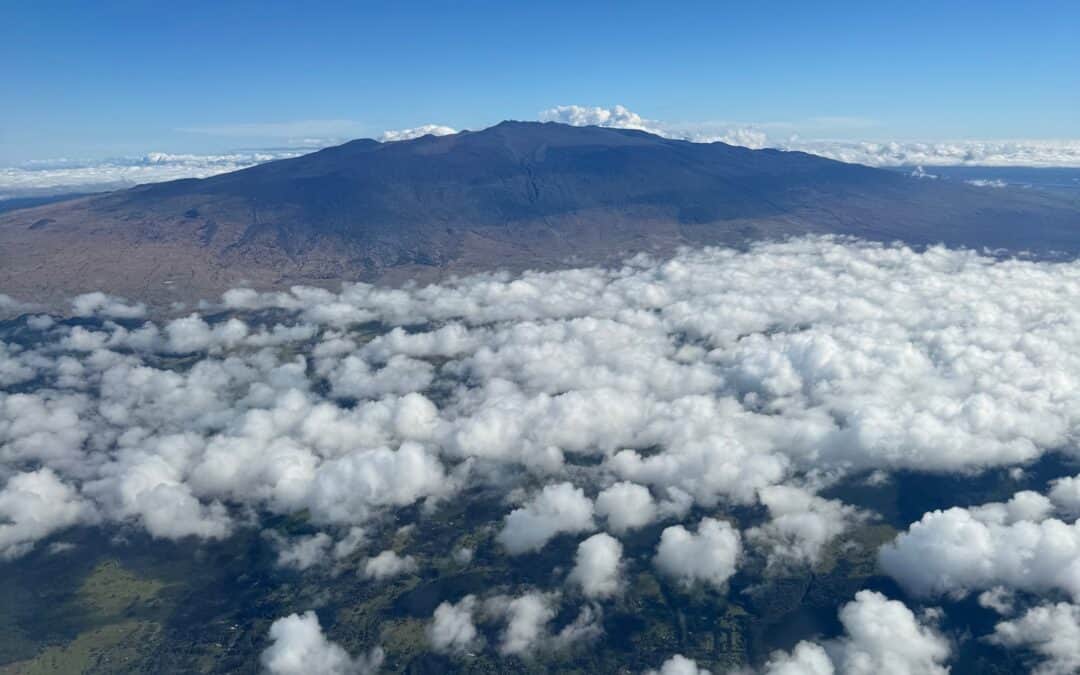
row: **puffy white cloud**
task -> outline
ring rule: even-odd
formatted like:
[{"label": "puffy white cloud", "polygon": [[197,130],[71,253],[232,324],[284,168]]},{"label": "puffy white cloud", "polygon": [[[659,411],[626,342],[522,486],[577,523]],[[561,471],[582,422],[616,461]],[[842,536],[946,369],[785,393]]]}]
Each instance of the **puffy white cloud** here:
[{"label": "puffy white cloud", "polygon": [[301,614],[294,614],[275,620],[269,630],[271,645],[264,650],[260,659],[264,668],[273,675],[368,675],[377,671],[384,659],[383,649],[376,647],[366,655],[356,658],[351,657],[340,645],[327,639],[323,632],[318,618],[312,610]]},{"label": "puffy white cloud", "polygon": [[630,111],[623,106],[617,105],[612,108],[592,107],[573,105],[563,105],[542,111],[539,115],[540,121],[558,122],[575,126],[603,126],[647,130],[651,129],[646,120],[639,115]]},{"label": "puffy white cloud", "polygon": [[472,619],[477,607],[477,598],[468,594],[457,603],[442,602],[435,610],[432,621],[428,628],[428,638],[435,651],[446,652],[463,651],[474,647],[483,641]]},{"label": "puffy white cloud", "polygon": [[832,675],[836,672],[835,667],[826,650],[819,645],[814,643],[804,641],[797,644],[792,653],[778,653],[773,655],[764,667],[764,675]]},{"label": "puffy white cloud", "polygon": [[977,600],[980,606],[993,610],[1003,615],[1010,614],[1013,612],[1015,601],[1015,592],[1002,586],[997,586],[979,594]]},{"label": "puffy white cloud", "polygon": [[669,138],[708,143],[718,141],[753,148],[765,147],[767,140],[766,133],[749,125],[708,123],[702,124],[673,124],[644,118],[621,105],[616,105],[610,108],[573,105],[562,105],[539,112],[539,120],[547,122],[558,122],[575,126],[596,126],[639,130]]},{"label": "puffy white cloud", "polygon": [[699,667],[695,661],[679,654],[676,654],[665,661],[657,671],[656,669],[646,671],[646,675],[710,675],[710,671]]},{"label": "puffy white cloud", "polygon": [[513,511],[506,517],[504,525],[497,538],[511,555],[538,551],[554,537],[563,533],[577,533],[593,529],[593,504],[581,488],[574,487],[571,483],[563,482],[546,486],[524,506]]},{"label": "puffy white cloud", "polygon": [[[1000,260],[936,247],[921,252],[839,239],[809,238],[734,250],[686,251],[664,262],[638,257],[617,268],[464,277],[429,286],[391,289],[348,283],[339,291],[298,288],[276,293],[236,290],[224,298],[234,309],[276,309],[273,328],[241,311],[226,322],[199,314],[129,329],[98,315],[80,327],[44,324],[36,342],[0,347],[0,376],[16,384],[0,392],[0,480],[46,468],[89,513],[163,537],[225,537],[239,527],[260,527],[256,513],[305,514],[329,535],[282,542],[282,564],[298,567],[355,556],[362,573],[374,551],[357,556],[365,530],[375,532],[410,507],[429,515],[463,492],[489,488],[516,497],[495,539],[511,554],[538,550],[560,533],[588,536],[598,523],[615,535],[670,520],[657,548],[656,566],[678,582],[723,585],[737,567],[743,543],[733,526],[707,519],[695,531],[686,514],[735,512],[729,507],[762,503],[770,516],[745,537],[776,563],[812,562],[860,516],[848,507],[816,496],[813,488],[862,473],[880,475],[899,470],[973,473],[989,467],[1017,468],[1052,452],[1071,453],[1080,424],[1080,264]],[[928,514],[883,553],[883,565],[917,593],[986,592],[983,604],[1005,608],[1011,593],[1077,593],[1074,517],[1080,500],[1074,479],[1064,478],[1043,495],[1022,492],[1007,503]],[[611,588],[614,540],[603,535],[583,542],[571,582],[599,596]],[[598,609],[592,605],[559,631],[543,620],[532,643],[553,648],[598,634]],[[8,518],[4,536],[33,522]],[[14,546],[30,545],[40,536],[18,534]],[[540,592],[543,606],[555,611],[556,601]]]},{"label": "puffy white cloud", "polygon": [[769,511],[770,519],[765,525],[747,530],[746,535],[749,540],[768,549],[768,561],[770,566],[782,565],[787,562],[815,563],[819,561],[824,547],[831,541],[843,534],[856,517],[856,510],[837,501],[823,499],[799,488],[783,485],[764,487],[759,492],[759,498]]},{"label": "puffy white cloud", "polygon": [[728,522],[704,517],[699,524],[696,533],[691,533],[681,525],[674,525],[664,530],[653,562],[660,571],[687,586],[700,581],[719,588],[735,573],[742,551],[741,535]]},{"label": "puffy white cloud", "polygon": [[531,592],[512,599],[501,596],[488,599],[486,606],[488,613],[506,617],[507,624],[501,638],[499,650],[504,655],[528,653],[548,637],[547,624],[556,616],[552,604],[556,596],[537,592]]},{"label": "puffy white cloud", "polygon": [[443,136],[457,133],[457,130],[447,126],[434,124],[428,124],[417,127],[398,130],[387,130],[382,133],[379,140],[383,142],[391,142],[415,139],[426,135]]},{"label": "puffy white cloud", "polygon": [[585,605],[573,621],[567,624],[557,633],[552,633],[548,624],[556,617],[558,602],[562,596],[557,592],[530,591],[516,597],[500,595],[487,598],[483,605],[484,614],[490,619],[505,620],[505,626],[500,638],[499,652],[504,655],[528,655],[540,649],[562,650],[582,641],[593,639],[603,633],[599,623],[599,614],[591,607]]},{"label": "puffy white cloud", "polygon": [[1009,647],[1023,647],[1037,653],[1043,659],[1033,671],[1034,675],[1066,675],[1080,671],[1080,606],[1064,603],[1036,606],[1016,619],[998,623],[990,639],[998,644]]},{"label": "puffy white cloud", "polygon": [[425,497],[441,495],[452,487],[438,458],[419,444],[405,442],[396,450],[384,448],[353,452],[342,457],[324,462],[316,471],[308,487],[308,502],[316,518],[330,522],[346,523],[363,521],[375,508],[393,506],[405,506]]},{"label": "puffy white cloud", "polygon": [[380,581],[416,571],[418,568],[418,564],[412,555],[401,556],[393,550],[385,550],[365,562],[363,572],[366,577]]},{"label": "puffy white cloud", "polygon": [[951,652],[950,643],[932,627],[921,623],[905,605],[875,592],[863,590],[857,593],[855,599],[841,608],[839,616],[846,634],[822,645],[806,642],[799,643],[791,654],[779,653],[773,655],[765,668],[766,675],[829,675],[835,672],[847,675],[945,675],[950,671],[946,664]]},{"label": "puffy white cloud", "polygon": [[389,359],[385,365],[375,371],[363,358],[356,356],[348,356],[330,371],[329,376],[334,395],[340,397],[375,398],[391,393],[402,394],[421,391],[432,382],[434,369],[429,363],[400,355],[395,355]]},{"label": "puffy white cloud", "polygon": [[71,304],[74,315],[83,317],[96,316],[124,319],[143,318],[146,313],[146,306],[142,303],[130,303],[123,299],[100,292],[93,292],[80,295],[72,299]]},{"label": "puffy white cloud", "polygon": [[298,537],[292,540],[283,540],[278,542],[278,547],[277,565],[284,567],[288,567],[303,571],[322,563],[327,557],[333,541],[327,534],[320,532],[310,536]]},{"label": "puffy white cloud", "polygon": [[91,505],[81,497],[75,488],[63,482],[51,469],[46,468],[35,471],[15,474],[9,478],[0,493],[0,558],[9,559],[23,555],[33,548],[36,542],[62,530],[93,517]]},{"label": "puffy white cloud", "polygon": [[567,580],[579,586],[586,597],[593,598],[607,598],[619,592],[622,546],[618,540],[605,533],[598,533],[581,542],[578,547],[574,566]]},{"label": "puffy white cloud", "polygon": [[1080,516],[1080,476],[1071,476],[1054,480],[1051,484],[1051,488],[1048,494],[1049,498],[1056,506],[1072,516]]},{"label": "puffy white cloud", "polygon": [[608,527],[614,533],[621,534],[629,530],[642,527],[653,521],[657,516],[658,508],[648,488],[628,481],[623,481],[614,484],[599,493],[595,504],[597,514],[606,518]]},{"label": "puffy white cloud", "polygon": [[913,593],[924,595],[946,594],[955,595],[1001,586],[1034,592],[1062,591],[1080,599],[1080,522],[1070,524],[1047,516],[1046,504],[1035,493],[1020,493],[1006,504],[994,503],[970,509],[956,507],[927,513],[891,543],[881,549],[879,557],[883,569]]},{"label": "puffy white cloud", "polygon": [[944,665],[950,654],[950,643],[931,627],[920,624],[912,612],[904,604],[872,591],[859,591],[853,601],[840,610],[840,619],[847,634],[836,643],[834,660],[838,661],[840,672],[852,675],[943,675],[950,670]]}]

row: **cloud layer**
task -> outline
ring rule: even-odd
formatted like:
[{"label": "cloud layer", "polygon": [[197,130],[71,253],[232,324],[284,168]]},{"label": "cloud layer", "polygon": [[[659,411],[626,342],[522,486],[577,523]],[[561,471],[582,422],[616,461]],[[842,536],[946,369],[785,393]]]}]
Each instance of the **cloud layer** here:
[{"label": "cloud layer", "polygon": [[[281,566],[300,574],[334,566],[377,584],[432,574],[425,559],[399,544],[366,549],[368,529],[402,525],[489,488],[506,498],[477,529],[491,534],[488,554],[515,566],[559,559],[548,587],[525,586],[445,599],[426,621],[431,648],[453,655],[472,648],[524,657],[540,648],[563,649],[601,635],[604,605],[618,602],[634,575],[649,570],[676,595],[699,588],[723,595],[736,575],[771,574],[820,563],[852,531],[876,516],[820,494],[843,479],[901,471],[963,473],[1026,465],[1053,452],[1071,454],[1080,428],[1080,264],[1001,260],[938,247],[923,251],[833,238],[807,238],[749,248],[686,251],[669,260],[634,259],[617,268],[466,277],[438,285],[392,289],[353,283],[336,292],[300,287],[276,294],[237,289],[189,316],[154,323],[140,305],[97,293],[72,299],[73,321],[30,314],[10,325],[0,346],[0,551],[9,561],[64,541],[68,529],[85,525],[167,539],[216,540],[259,525],[260,512],[303,517],[312,529],[303,535],[265,533]],[[1039,492],[1023,491],[1006,501],[928,512],[882,550],[880,562],[919,602],[979,594],[982,605],[1002,614],[1000,644],[1028,645],[1049,663],[1068,658],[1057,645],[1039,643],[1021,618],[1036,607],[1080,596],[1080,538],[1075,533],[1080,479],[1063,477]],[[773,662],[844,672],[942,672],[949,653],[930,620],[885,597],[861,594],[841,616],[848,637],[807,644]],[[309,649],[352,668],[305,615],[296,615],[274,637],[276,664]],[[896,655],[872,627],[883,622],[920,649]],[[469,566],[473,550],[468,543],[451,564]]]}]

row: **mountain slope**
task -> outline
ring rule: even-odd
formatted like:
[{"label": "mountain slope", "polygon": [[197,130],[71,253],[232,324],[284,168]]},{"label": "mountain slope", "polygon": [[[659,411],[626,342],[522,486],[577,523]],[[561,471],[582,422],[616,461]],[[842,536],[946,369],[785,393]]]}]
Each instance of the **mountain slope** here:
[{"label": "mountain slope", "polygon": [[86,290],[105,290],[160,303],[209,296],[241,283],[266,288],[297,283],[334,284],[341,280],[397,281],[493,268],[545,268],[571,263],[608,261],[635,251],[668,251],[681,244],[741,243],[758,238],[815,232],[850,234],[877,239],[1029,250],[1044,254],[1080,251],[1080,212],[1075,205],[1049,196],[932,181],[798,153],[669,140],[638,131],[507,121],[482,131],[388,143],[362,139],[293,159],[277,161],[207,179],[173,181],[0,215],[0,290],[19,297],[46,301]]}]

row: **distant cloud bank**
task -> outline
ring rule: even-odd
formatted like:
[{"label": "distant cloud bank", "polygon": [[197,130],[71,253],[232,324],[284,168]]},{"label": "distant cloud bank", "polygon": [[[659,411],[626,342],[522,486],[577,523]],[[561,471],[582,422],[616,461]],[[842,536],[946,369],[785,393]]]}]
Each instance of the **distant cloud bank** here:
[{"label": "distant cloud bank", "polygon": [[[714,122],[678,124],[646,119],[620,105],[611,108],[565,105],[542,111],[538,117],[543,121],[551,121],[580,126],[589,125],[640,130],[666,137],[697,142],[721,142],[758,149],[767,147],[806,152],[841,161],[881,167],[906,166],[1076,167],[1080,167],[1080,140],[1018,140],[990,141],[972,140],[937,142],[879,142],[803,139],[789,133],[783,138],[770,136],[770,130],[790,131],[795,125],[780,124],[748,125]],[[868,126],[865,121],[821,118],[809,121],[814,125]]]},{"label": "distant cloud bank", "polygon": [[310,148],[295,148],[242,151],[220,154],[177,154],[154,152],[138,157],[117,158],[100,161],[83,161],[65,158],[31,162],[15,167],[0,168],[0,199],[27,196],[40,196],[84,191],[88,192],[127,188],[138,184],[160,182],[185,178],[202,178],[238,170],[268,161],[299,156],[308,152]]}]

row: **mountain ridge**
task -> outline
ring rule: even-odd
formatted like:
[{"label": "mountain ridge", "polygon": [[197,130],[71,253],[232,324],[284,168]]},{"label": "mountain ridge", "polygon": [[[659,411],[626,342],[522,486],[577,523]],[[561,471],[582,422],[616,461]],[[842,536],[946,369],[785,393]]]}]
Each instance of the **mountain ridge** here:
[{"label": "mountain ridge", "polygon": [[389,142],[360,139],[298,157],[274,161],[208,178],[156,183],[0,215],[0,289],[16,297],[47,302],[88,290],[103,290],[159,305],[208,297],[239,284],[268,289],[299,283],[333,286],[342,281],[396,283],[492,269],[546,269],[573,264],[607,263],[637,252],[667,253],[682,245],[742,245],[759,239],[817,233],[833,233],[922,245],[934,243],[1032,251],[1040,255],[1071,255],[1080,250],[1080,207],[1066,200],[1017,190],[990,189],[923,179],[792,151],[750,149],[718,143],[703,144],[664,138],[636,130],[508,121],[483,130]]}]

